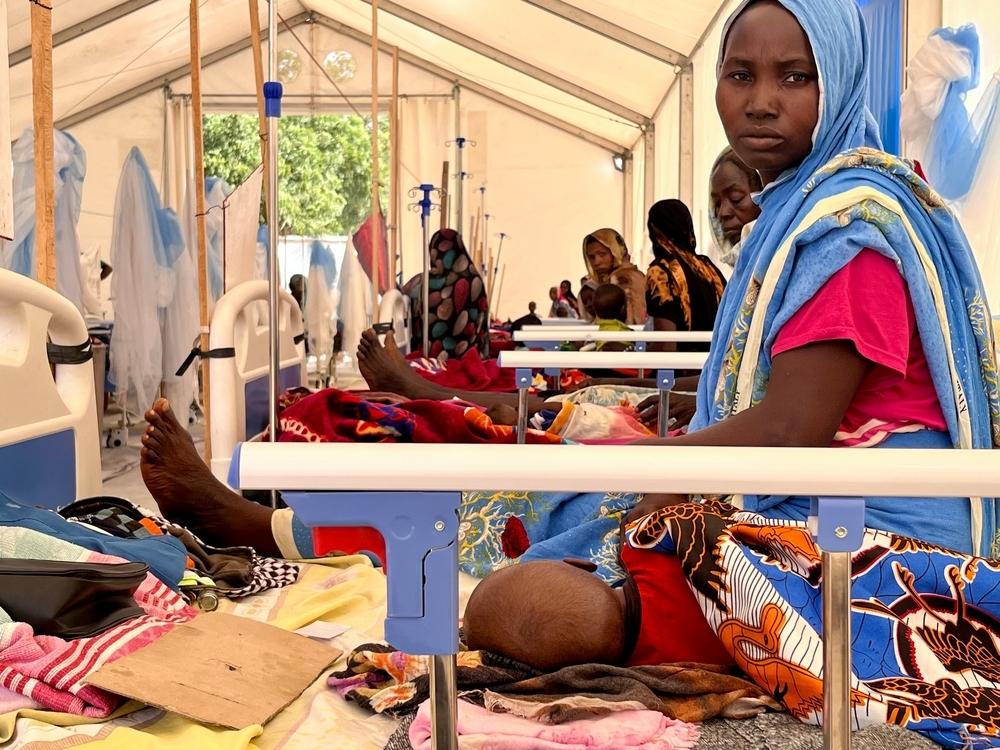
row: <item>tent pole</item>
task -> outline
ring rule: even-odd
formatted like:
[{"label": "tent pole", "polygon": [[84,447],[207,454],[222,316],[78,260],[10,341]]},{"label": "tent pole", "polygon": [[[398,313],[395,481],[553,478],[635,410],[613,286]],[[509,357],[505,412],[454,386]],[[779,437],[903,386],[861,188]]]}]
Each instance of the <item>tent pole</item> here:
[{"label": "tent pole", "polygon": [[[209,351],[209,302],[207,244],[205,216],[205,189],[201,81],[201,68],[199,10],[199,0],[190,0],[189,20],[190,36],[192,116],[195,197],[195,213],[198,254],[198,272],[200,303],[200,336],[199,347],[203,353]],[[205,459],[210,462],[212,457],[211,444],[211,412],[209,370],[209,359],[203,357],[200,362],[203,393],[202,397],[205,420]]]},{"label": "tent pole", "polygon": [[33,133],[35,192],[35,234],[36,272],[37,280],[52,289],[56,289],[55,233],[53,98],[52,39],[51,8],[34,1],[30,10],[32,59]]},{"label": "tent pole", "polygon": [[[457,145],[461,135],[461,87],[456,83],[453,88],[454,112],[455,121],[454,126],[454,138]],[[455,190],[456,194],[461,193],[461,156],[459,155],[457,159],[457,164],[458,174],[456,175]],[[453,225],[457,232],[462,233],[463,229],[461,225],[460,219],[456,214],[456,220]],[[443,179],[442,186],[447,192],[449,183],[448,175]],[[446,216],[442,222],[442,227],[447,227],[450,217]],[[460,205],[455,203],[456,210],[460,210]]]},{"label": "tent pole", "polygon": [[[272,443],[277,441],[280,361],[279,316],[278,242],[279,216],[278,185],[278,125],[281,114],[282,85],[278,80],[277,62],[278,28],[277,0],[270,0],[268,7],[268,79],[262,89],[265,100],[265,113],[267,120],[267,172],[269,179],[267,186],[268,225],[269,337],[269,438]],[[272,508],[277,506],[277,494],[273,490],[271,496]]]},{"label": "tent pole", "polygon": [[392,239],[389,245],[389,284],[392,289],[397,288],[397,259],[399,251],[400,218],[399,209],[399,190],[400,186],[399,173],[400,160],[399,155],[399,102],[398,98],[399,78],[399,48],[394,46],[392,60],[392,94],[390,112],[390,148],[391,152],[390,187],[391,223]]},{"label": "tent pole", "polygon": [[381,211],[379,191],[379,126],[378,79],[379,57],[378,30],[378,0],[371,0],[372,18],[371,51],[371,187],[372,257],[372,323],[379,323],[380,255],[382,241],[381,232]]},{"label": "tent pole", "polygon": [[442,171],[442,187],[440,216],[441,214],[440,229],[442,230],[448,228],[450,207],[451,201],[447,189],[450,167],[450,163],[444,160]]},{"label": "tent pole", "polygon": [[[260,143],[262,167],[262,181],[265,186],[270,185],[267,142],[268,138],[267,123],[263,93],[264,78],[261,33],[259,17],[259,5],[258,0],[249,0],[249,6],[251,33],[252,56],[254,68],[258,114],[258,126]],[[265,188],[265,217],[270,221],[270,206],[268,200],[267,190]]]}]

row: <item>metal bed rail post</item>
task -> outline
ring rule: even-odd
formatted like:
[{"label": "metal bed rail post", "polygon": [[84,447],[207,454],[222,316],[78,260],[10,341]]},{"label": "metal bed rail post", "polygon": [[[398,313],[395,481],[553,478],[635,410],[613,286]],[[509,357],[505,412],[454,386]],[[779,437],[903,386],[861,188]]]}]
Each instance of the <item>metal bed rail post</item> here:
[{"label": "metal bed rail post", "polygon": [[659,437],[666,437],[669,427],[670,392],[675,383],[675,371],[666,369],[661,369],[657,371],[656,379],[659,392],[659,409],[657,429],[657,433]]},{"label": "metal bed rail post", "polygon": [[863,539],[865,518],[865,498],[841,498],[821,497],[813,500],[810,516],[810,528],[821,551],[823,628],[823,686],[824,694],[823,725],[825,750],[850,750],[854,719],[851,708],[852,663],[851,658],[852,639],[851,618],[851,567],[853,552],[859,548]]},{"label": "metal bed rail post", "polygon": [[528,390],[531,386],[533,378],[531,368],[517,368],[515,371],[515,382],[518,392],[517,426],[516,430],[517,444],[524,444],[526,441],[526,435],[528,419]]},{"label": "metal bed rail post", "polygon": [[435,655],[430,657],[429,672],[429,689],[431,704],[432,730],[432,750],[458,750],[457,723],[457,654]]}]

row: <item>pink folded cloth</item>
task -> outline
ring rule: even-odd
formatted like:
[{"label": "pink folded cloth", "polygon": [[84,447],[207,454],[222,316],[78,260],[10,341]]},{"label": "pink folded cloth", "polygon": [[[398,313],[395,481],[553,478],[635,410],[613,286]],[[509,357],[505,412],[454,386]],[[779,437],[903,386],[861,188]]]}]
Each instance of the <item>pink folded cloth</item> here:
[{"label": "pink folded cloth", "polygon": [[[457,724],[460,750],[688,750],[696,746],[700,730],[695,725],[665,717],[658,712],[647,710],[624,711],[592,720],[580,720],[558,725],[545,725],[511,715],[491,713],[484,708],[459,700]],[[408,733],[413,750],[432,750],[432,728],[429,702],[423,702]]]}]

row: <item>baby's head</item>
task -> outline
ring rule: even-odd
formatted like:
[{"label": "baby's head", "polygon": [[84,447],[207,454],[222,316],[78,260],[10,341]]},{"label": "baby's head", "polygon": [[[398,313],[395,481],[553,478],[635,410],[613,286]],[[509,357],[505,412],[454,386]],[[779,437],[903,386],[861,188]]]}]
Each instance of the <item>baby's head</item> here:
[{"label": "baby's head", "polygon": [[603,284],[594,291],[593,306],[597,317],[606,320],[613,320],[626,321],[628,315],[627,298],[623,288],[614,284]]},{"label": "baby's head", "polygon": [[624,606],[616,592],[594,575],[567,562],[535,561],[515,565],[495,572],[481,582],[469,600],[464,619],[465,638],[469,648],[497,653],[542,671],[550,671],[574,664],[595,663],[618,664],[624,647]]}]

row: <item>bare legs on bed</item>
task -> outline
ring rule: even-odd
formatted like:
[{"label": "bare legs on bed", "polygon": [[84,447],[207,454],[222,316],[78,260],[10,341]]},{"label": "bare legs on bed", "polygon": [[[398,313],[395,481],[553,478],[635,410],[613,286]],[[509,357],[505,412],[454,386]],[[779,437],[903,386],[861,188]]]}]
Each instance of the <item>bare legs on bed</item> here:
[{"label": "bare legs on bed", "polygon": [[[361,373],[370,388],[374,391],[391,392],[413,400],[433,400],[440,401],[458,399],[490,409],[504,407],[514,410],[516,422],[517,394],[465,391],[443,387],[426,380],[414,372],[398,349],[393,338],[387,335],[384,345],[379,342],[377,334],[372,330],[366,330],[363,335],[358,349],[358,362]],[[533,414],[542,408],[543,400],[536,397],[529,397],[529,413]]]},{"label": "bare legs on bed", "polygon": [[140,470],[144,481],[164,517],[191,530],[205,541],[216,546],[250,546],[265,556],[281,556],[271,529],[272,510],[247,500],[216,479],[199,455],[191,437],[178,421],[166,399],[159,399],[145,415],[148,427],[142,439]]}]

